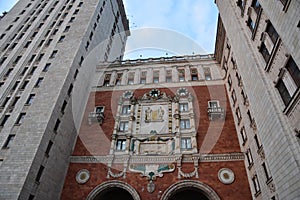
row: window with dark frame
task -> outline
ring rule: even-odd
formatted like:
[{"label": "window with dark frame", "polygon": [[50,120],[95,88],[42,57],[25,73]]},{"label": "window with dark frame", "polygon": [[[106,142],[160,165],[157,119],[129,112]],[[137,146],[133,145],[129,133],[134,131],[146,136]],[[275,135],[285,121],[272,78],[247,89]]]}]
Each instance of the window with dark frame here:
[{"label": "window with dark frame", "polygon": [[119,131],[123,132],[128,131],[128,127],[129,123],[128,121],[121,121],[119,125]]},{"label": "window with dark frame", "polygon": [[266,32],[268,34],[271,39],[273,43],[274,44],[275,44],[277,40],[279,37],[279,36],[277,32],[270,21],[267,23]]},{"label": "window with dark frame", "polygon": [[9,149],[13,143],[13,142],[15,138],[15,134],[10,134],[12,135],[9,135],[2,148],[3,149]]},{"label": "window with dark frame", "polygon": [[126,139],[118,139],[116,142],[116,150],[121,151],[125,151],[126,149]]},{"label": "window with dark frame", "polygon": [[289,92],[286,87],[282,79],[279,79],[276,85],[277,90],[278,90],[281,97],[285,105],[288,105],[292,97],[291,96],[289,93]]},{"label": "window with dark frame", "polygon": [[16,123],[15,121],[15,125],[21,125],[26,115],[26,113],[20,113],[18,117]]},{"label": "window with dark frame", "polygon": [[184,129],[182,130],[186,129],[190,129],[190,120],[188,119],[180,119],[180,129]]},{"label": "window with dark frame", "polygon": [[187,138],[183,137],[185,138],[181,138],[181,149],[192,149],[192,145],[191,138]]}]

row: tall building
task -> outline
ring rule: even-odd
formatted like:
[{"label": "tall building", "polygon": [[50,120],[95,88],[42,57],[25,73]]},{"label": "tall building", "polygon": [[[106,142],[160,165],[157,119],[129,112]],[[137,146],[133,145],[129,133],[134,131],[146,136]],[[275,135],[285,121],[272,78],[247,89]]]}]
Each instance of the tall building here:
[{"label": "tall building", "polygon": [[[0,102],[1,106],[0,123],[0,199],[59,199],[68,167],[70,155],[74,145],[77,134],[76,126],[81,122],[80,108],[84,108],[89,94],[87,88],[91,88],[91,78],[94,73],[93,65],[85,64],[87,57],[90,63],[122,57],[129,29],[122,0],[36,0],[20,0],[13,8],[0,19],[0,44],[1,48],[0,61]],[[102,47],[96,54],[91,51],[98,46]],[[93,54],[93,59],[89,58],[90,54]],[[113,36],[118,33],[118,38]]]},{"label": "tall building", "polygon": [[220,14],[216,50],[216,58],[221,64],[227,90],[235,120],[236,128],[238,133],[242,151],[245,152],[248,178],[251,188],[253,199],[300,199],[300,175],[300,145],[300,108],[299,104],[300,100],[300,73],[299,69],[300,61],[300,2],[291,0],[272,1],[264,0],[248,0],[228,1],[216,0]]},{"label": "tall building", "polygon": [[61,199],[87,199],[91,200],[120,199],[191,199],[251,199],[251,193],[247,178],[244,160],[244,154],[241,152],[227,93],[220,71],[219,63],[215,60],[214,55],[196,55],[190,56],[167,57],[120,61],[99,64],[96,71],[94,85],[85,109],[78,137],[71,159],[62,194]]}]

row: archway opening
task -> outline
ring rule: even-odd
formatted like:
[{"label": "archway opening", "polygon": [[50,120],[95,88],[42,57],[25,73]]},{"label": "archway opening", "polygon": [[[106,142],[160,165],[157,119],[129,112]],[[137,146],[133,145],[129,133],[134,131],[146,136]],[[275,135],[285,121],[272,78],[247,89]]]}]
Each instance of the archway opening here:
[{"label": "archway opening", "polygon": [[209,199],[200,189],[191,187],[187,187],[189,188],[182,188],[176,191],[172,194],[168,200],[209,200]]},{"label": "archway opening", "polygon": [[115,199],[130,200],[134,200],[134,199],[130,193],[126,190],[121,188],[115,187],[110,187],[112,188],[108,188],[99,193],[93,200],[111,200]]}]

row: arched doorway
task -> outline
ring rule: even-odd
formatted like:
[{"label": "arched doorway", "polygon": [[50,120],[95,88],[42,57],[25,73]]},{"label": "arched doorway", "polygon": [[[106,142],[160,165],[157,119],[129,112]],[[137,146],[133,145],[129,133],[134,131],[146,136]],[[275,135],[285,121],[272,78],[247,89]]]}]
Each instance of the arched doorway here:
[{"label": "arched doorway", "polygon": [[211,200],[220,200],[220,199],[216,192],[211,188],[207,185],[199,181],[189,180],[183,180],[185,181],[180,181],[170,186],[163,194],[160,200]]},{"label": "arched doorway", "polygon": [[114,199],[131,200],[140,200],[140,198],[138,194],[135,189],[128,184],[120,181],[109,181],[103,183],[99,185],[91,191],[87,198],[87,200],[110,200]]}]

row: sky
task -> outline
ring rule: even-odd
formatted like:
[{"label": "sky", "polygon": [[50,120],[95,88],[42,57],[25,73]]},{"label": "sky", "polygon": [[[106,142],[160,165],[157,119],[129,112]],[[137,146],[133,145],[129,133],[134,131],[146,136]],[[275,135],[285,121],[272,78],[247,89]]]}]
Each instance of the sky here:
[{"label": "sky", "polygon": [[[213,0],[123,0],[131,32],[131,36],[128,37],[124,58],[125,59],[143,58],[179,55],[204,54],[214,53],[214,49],[217,25],[218,10]],[[11,10],[9,9],[19,0],[0,0],[0,13]]]}]

